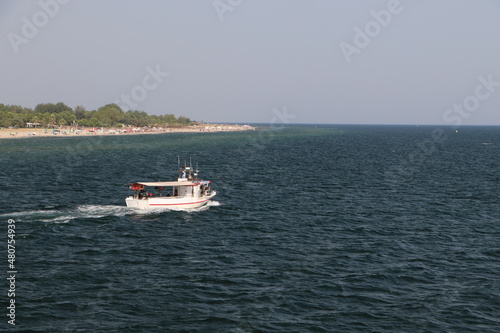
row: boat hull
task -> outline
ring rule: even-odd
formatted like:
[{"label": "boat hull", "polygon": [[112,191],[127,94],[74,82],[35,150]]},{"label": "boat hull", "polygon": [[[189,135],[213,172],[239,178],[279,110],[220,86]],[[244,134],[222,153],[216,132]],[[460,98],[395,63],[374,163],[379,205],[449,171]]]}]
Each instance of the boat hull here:
[{"label": "boat hull", "polygon": [[213,197],[217,193],[213,193],[209,196],[197,197],[159,197],[135,198],[131,196],[125,199],[127,206],[134,209],[145,210],[152,209],[165,208],[175,210],[182,210],[198,208],[203,206],[207,204]]}]

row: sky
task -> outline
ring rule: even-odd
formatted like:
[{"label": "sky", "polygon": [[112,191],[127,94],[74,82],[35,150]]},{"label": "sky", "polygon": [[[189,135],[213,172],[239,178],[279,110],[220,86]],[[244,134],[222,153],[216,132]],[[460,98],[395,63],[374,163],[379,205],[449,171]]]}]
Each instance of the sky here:
[{"label": "sky", "polygon": [[171,114],[205,122],[277,123],[464,125],[500,125],[500,0],[192,0],[0,0],[0,103],[18,105],[34,108],[37,104],[62,102],[73,108],[79,105],[92,110],[115,102],[125,110],[141,110],[151,114]]}]

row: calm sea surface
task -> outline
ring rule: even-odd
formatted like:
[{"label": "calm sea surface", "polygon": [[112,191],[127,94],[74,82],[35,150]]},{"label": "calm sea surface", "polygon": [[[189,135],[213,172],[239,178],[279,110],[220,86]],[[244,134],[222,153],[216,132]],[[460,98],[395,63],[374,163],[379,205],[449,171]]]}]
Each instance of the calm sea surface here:
[{"label": "calm sea surface", "polygon": [[[8,301],[16,299],[16,331],[47,332],[484,332],[500,332],[500,127],[464,127],[455,132],[453,128],[382,126],[295,126],[240,133],[210,133],[0,140],[0,220],[3,227],[2,304],[0,330],[15,329],[8,324]],[[182,159],[198,161],[203,179],[213,180],[219,194],[210,206],[187,212],[174,211],[136,212],[126,209],[124,199],[131,192],[125,184],[135,181],[173,180],[176,176],[178,154]],[[8,297],[7,226],[9,219],[15,220],[16,262],[15,298]]]}]

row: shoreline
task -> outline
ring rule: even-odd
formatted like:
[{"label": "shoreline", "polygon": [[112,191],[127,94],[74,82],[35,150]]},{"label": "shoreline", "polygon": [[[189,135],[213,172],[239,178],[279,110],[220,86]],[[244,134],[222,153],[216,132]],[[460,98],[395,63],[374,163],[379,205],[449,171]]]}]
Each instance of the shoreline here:
[{"label": "shoreline", "polygon": [[122,136],[148,134],[181,133],[203,133],[230,132],[255,130],[254,126],[231,124],[208,124],[206,125],[193,125],[182,127],[136,127],[118,128],[114,127],[106,128],[101,127],[97,128],[80,127],[74,128],[66,126],[54,129],[28,128],[22,128],[12,129],[6,128],[0,129],[0,139],[13,139],[26,138],[49,137],[84,137],[100,135],[117,135]]}]

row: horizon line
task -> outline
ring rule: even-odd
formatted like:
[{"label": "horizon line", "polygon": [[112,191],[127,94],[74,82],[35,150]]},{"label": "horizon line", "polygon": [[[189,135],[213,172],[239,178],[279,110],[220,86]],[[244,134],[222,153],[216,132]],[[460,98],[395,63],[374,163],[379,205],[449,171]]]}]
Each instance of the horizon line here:
[{"label": "horizon line", "polygon": [[205,121],[202,123],[211,124],[245,124],[252,125],[269,126],[278,125],[293,126],[300,125],[329,126],[391,126],[395,126],[434,127],[449,127],[457,129],[464,127],[499,127],[500,124],[464,124],[460,125],[442,124],[416,124],[400,123],[396,124],[378,123],[373,124],[367,123],[281,123],[277,122],[273,123],[263,122],[216,122],[218,121],[211,122]]}]

